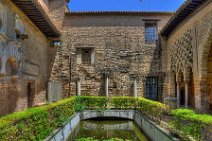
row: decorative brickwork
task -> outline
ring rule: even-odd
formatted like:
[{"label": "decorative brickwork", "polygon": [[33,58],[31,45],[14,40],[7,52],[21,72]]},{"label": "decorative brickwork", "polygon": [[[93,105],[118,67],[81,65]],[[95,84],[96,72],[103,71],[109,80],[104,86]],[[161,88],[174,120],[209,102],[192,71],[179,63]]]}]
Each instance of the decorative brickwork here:
[{"label": "decorative brickwork", "polygon": [[171,70],[177,72],[178,72],[184,69],[184,68],[191,67],[192,69],[193,58],[192,39],[191,30],[187,30],[183,35],[174,42],[173,45],[170,46],[170,55],[171,63],[170,61],[171,66]]}]

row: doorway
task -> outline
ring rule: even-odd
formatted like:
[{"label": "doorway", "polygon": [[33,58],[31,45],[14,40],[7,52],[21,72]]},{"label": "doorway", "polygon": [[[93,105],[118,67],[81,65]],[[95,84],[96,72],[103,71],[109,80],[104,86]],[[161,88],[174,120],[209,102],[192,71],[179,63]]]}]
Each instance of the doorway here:
[{"label": "doorway", "polygon": [[30,82],[29,84],[28,82],[27,91],[27,98],[28,108],[29,108],[33,107],[34,103],[35,93],[35,83],[34,82]]}]

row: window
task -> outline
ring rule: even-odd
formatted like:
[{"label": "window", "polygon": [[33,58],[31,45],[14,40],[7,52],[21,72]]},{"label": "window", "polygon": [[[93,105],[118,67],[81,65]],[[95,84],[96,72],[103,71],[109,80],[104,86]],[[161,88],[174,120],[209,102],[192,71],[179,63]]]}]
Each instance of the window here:
[{"label": "window", "polygon": [[145,98],[147,98],[153,100],[158,100],[158,78],[156,77],[148,77],[146,78],[145,87]]},{"label": "window", "polygon": [[86,64],[90,65],[91,63],[91,49],[82,49],[81,54],[82,52],[82,64]]},{"label": "window", "polygon": [[157,23],[158,22],[146,22],[145,25],[145,43],[156,43],[158,39]]}]

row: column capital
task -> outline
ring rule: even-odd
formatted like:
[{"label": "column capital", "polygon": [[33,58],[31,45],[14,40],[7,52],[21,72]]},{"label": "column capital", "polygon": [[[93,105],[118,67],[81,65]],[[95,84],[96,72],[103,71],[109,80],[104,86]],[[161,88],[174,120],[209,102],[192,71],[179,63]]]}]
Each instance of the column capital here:
[{"label": "column capital", "polygon": [[190,77],[191,72],[187,71],[184,71],[183,73],[183,77],[185,82],[189,82],[191,78]]},{"label": "column capital", "polygon": [[176,73],[176,82],[179,83],[182,81],[184,80],[182,80],[183,76],[181,72],[177,72],[179,73]]},{"label": "column capital", "polygon": [[136,74],[131,74],[129,75],[131,80],[137,80],[138,79],[138,75]]}]

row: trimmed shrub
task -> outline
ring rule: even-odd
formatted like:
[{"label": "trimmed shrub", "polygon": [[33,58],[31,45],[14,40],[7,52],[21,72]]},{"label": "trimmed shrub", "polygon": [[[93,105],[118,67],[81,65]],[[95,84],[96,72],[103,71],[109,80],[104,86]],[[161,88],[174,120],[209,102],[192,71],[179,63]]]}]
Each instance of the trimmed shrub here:
[{"label": "trimmed shrub", "polygon": [[160,121],[162,114],[168,111],[169,110],[167,105],[161,103],[156,101],[150,100],[143,98],[139,98],[138,101],[138,109],[143,113],[150,118],[155,121]]},{"label": "trimmed shrub", "polygon": [[137,100],[138,100],[137,98],[129,97],[112,97],[111,100],[111,106],[118,109],[129,109],[136,108],[137,106]]},{"label": "trimmed shrub", "polygon": [[45,139],[46,137],[50,135],[53,130],[58,128],[59,127],[67,120],[72,116],[75,111],[73,107],[73,106],[75,102],[75,98],[69,98],[52,104],[40,107],[34,108],[8,115],[0,119],[0,140],[3,141],[13,140],[14,141],[37,141]]},{"label": "trimmed shrub", "polygon": [[64,122],[68,120],[76,111],[82,111],[86,109],[106,109],[107,107],[111,108],[126,109],[130,109],[139,108],[145,114],[149,116],[156,116],[163,110],[165,106],[163,104],[142,98],[124,97],[113,97],[109,99],[105,97],[93,96],[81,96],[79,97],[73,97],[59,101],[58,102],[43,106],[29,109],[24,111],[8,115],[0,119],[0,140],[3,141],[12,140],[17,141],[21,140],[24,141],[28,141],[43,140],[52,133],[52,131],[62,126]]},{"label": "trimmed shrub", "polygon": [[172,110],[171,113],[174,117],[174,120],[170,122],[170,124],[175,131],[179,133],[179,131],[183,132],[183,134],[192,136],[193,137],[198,140],[208,140],[212,139],[211,137],[212,129],[212,116],[210,115],[198,114],[193,111],[194,110],[186,109],[175,109],[177,110]]},{"label": "trimmed shrub", "polygon": [[102,140],[95,139],[92,137],[86,137],[88,138],[84,138],[76,139],[76,141],[132,141],[130,140],[126,140],[118,138],[114,138]]},{"label": "trimmed shrub", "polygon": [[108,99],[106,97],[96,96],[80,96],[76,98],[77,105],[80,107],[80,106],[83,107],[85,108],[83,109],[96,109],[98,108],[103,109],[107,108]]}]

